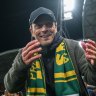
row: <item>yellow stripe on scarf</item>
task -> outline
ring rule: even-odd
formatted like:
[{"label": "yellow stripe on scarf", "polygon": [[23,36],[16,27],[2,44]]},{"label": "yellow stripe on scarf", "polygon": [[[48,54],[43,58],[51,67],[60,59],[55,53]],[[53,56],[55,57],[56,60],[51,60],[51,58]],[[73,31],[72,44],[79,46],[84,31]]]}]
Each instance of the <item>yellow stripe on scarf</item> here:
[{"label": "yellow stripe on scarf", "polygon": [[29,95],[29,94],[26,96],[47,96],[45,95]]},{"label": "yellow stripe on scarf", "polygon": [[29,88],[28,87],[27,92],[36,92],[41,93],[45,93],[47,91],[43,88]]},{"label": "yellow stripe on scarf", "polygon": [[78,79],[76,78],[70,78],[72,79],[64,80],[55,80],[55,83],[66,82],[72,81]]},{"label": "yellow stripe on scarf", "polygon": [[77,74],[75,72],[74,70],[70,71],[69,71],[65,73],[57,73],[53,74],[55,75],[55,78],[66,78]]}]

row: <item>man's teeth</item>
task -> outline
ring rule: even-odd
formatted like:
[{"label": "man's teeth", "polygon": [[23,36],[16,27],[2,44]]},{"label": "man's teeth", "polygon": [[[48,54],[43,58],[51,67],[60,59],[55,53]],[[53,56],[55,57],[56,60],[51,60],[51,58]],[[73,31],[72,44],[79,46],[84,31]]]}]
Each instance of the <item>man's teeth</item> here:
[{"label": "man's teeth", "polygon": [[52,34],[45,34],[47,35],[42,35],[39,37],[45,37],[43,38],[50,36]]}]

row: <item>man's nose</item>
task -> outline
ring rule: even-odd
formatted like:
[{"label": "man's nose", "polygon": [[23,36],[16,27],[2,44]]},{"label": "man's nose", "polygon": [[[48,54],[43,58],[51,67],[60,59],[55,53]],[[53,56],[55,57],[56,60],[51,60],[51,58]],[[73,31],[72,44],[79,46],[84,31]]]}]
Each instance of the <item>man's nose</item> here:
[{"label": "man's nose", "polygon": [[42,26],[42,31],[48,30],[49,28],[45,25]]}]

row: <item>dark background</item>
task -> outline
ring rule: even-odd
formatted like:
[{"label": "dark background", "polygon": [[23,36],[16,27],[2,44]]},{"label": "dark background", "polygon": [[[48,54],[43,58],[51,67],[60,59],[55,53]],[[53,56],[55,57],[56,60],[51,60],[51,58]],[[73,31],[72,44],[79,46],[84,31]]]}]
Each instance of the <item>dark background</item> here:
[{"label": "dark background", "polygon": [[[14,49],[23,47],[24,46],[30,41],[30,37],[31,37],[29,30],[29,23],[28,25],[29,17],[30,13],[37,8],[42,6],[50,9],[54,12],[58,22],[60,17],[59,18],[60,11],[59,6],[60,8],[60,0],[1,0],[0,3],[0,52],[4,52],[5,51]],[[68,34],[71,39],[73,39],[78,40],[83,38],[82,23],[82,12],[83,0],[74,0],[76,1],[74,13],[73,11],[73,19],[68,21],[64,21],[63,23],[63,27],[64,29]]]}]

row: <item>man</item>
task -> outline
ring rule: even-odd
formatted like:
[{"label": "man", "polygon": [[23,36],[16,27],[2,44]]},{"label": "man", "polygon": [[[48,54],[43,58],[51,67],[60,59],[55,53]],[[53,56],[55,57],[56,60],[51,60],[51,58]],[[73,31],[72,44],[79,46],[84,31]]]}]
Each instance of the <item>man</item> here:
[{"label": "man", "polygon": [[[31,41],[23,48],[20,51],[16,57],[14,61],[12,66],[6,75],[4,79],[5,86],[6,90],[12,93],[20,91],[25,88],[26,90],[26,96],[82,96],[88,96],[80,75],[81,74],[85,77],[86,82],[89,84],[96,85],[96,63],[94,63],[94,65],[89,64],[86,59],[84,53],[84,52],[81,47],[80,48],[77,41],[71,40],[63,38],[57,31],[57,25],[55,17],[52,11],[48,9],[41,7],[31,13],[29,21],[30,27],[29,29],[32,35],[32,41]],[[95,62],[96,58],[92,60],[94,60]],[[96,56],[96,54],[93,55]],[[79,73],[80,70],[80,74]]]}]

